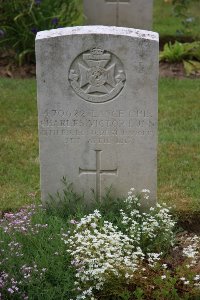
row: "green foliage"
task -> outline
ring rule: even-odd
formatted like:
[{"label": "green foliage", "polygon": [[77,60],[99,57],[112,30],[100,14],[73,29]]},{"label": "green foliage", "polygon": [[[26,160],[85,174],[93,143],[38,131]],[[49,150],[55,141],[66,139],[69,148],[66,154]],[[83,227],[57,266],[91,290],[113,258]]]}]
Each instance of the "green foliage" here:
[{"label": "green foliage", "polygon": [[187,76],[188,76],[192,74],[196,74],[194,73],[200,72],[200,63],[199,61],[189,60],[187,61],[183,61],[185,71]]},{"label": "green foliage", "polygon": [[[105,219],[109,219],[113,223],[119,226],[120,210],[124,205],[122,199],[112,197],[111,192],[112,194],[112,188],[107,189],[106,194],[102,197],[101,202],[94,194],[94,198],[89,203],[84,197],[84,195],[79,195],[73,191],[73,184],[68,182],[66,177],[62,178],[63,189],[62,193],[57,192],[56,195],[50,195],[49,200],[45,205],[47,213],[51,215],[56,215],[63,219],[70,218],[74,218],[72,217],[76,215],[79,219],[80,218],[89,213],[91,213],[96,209],[101,211]],[[112,209],[109,208],[112,207]]]},{"label": "green foliage", "polygon": [[[0,275],[0,282],[1,286],[0,295],[1,299],[16,300],[26,299],[35,300],[52,300],[77,299],[73,283],[77,280],[74,269],[71,264],[71,258],[68,252],[69,244],[63,242],[65,241],[69,231],[77,222],[81,215],[90,212],[91,206],[83,211],[79,211],[80,206],[79,201],[82,197],[75,194],[71,186],[65,181],[66,186],[63,199],[59,196],[64,206],[68,208],[69,213],[64,216],[60,214],[60,210],[47,210],[39,206],[29,206],[15,213],[5,213],[3,219],[0,219],[0,262],[1,266]],[[178,299],[183,300],[190,299],[194,295],[198,296],[192,284],[199,282],[200,279],[194,280],[195,273],[189,269],[184,267],[184,263],[177,268],[168,267],[164,259],[154,269],[144,260],[138,271],[134,273],[134,278],[130,280],[129,284],[121,284],[120,280],[113,277],[113,284],[107,284],[106,289],[111,293],[102,292],[98,292],[95,299],[102,300],[157,300],[166,299],[173,300]],[[112,211],[114,202],[104,203],[109,199],[104,199],[101,204],[103,210],[108,209]],[[112,223],[113,215],[109,214],[101,216]],[[184,281],[190,280],[190,284],[184,289],[182,280],[183,275],[185,277]],[[71,217],[76,221],[73,225]],[[77,203],[77,212],[74,211]],[[88,300],[94,299],[89,296]],[[121,208],[124,208],[122,201]],[[66,198],[67,204],[64,203]],[[169,260],[169,256],[165,259]]]},{"label": "green foliage", "polygon": [[173,7],[175,15],[177,16],[181,16],[185,17],[187,16],[186,13],[188,9],[189,5],[191,2],[191,0],[172,0],[172,1],[174,8]]},{"label": "green foliage", "polygon": [[196,1],[196,4],[198,0],[174,0],[172,1],[173,5],[173,11],[175,16],[182,19],[183,30],[177,30],[177,32],[179,35],[183,35],[187,32],[191,33],[192,29],[192,27],[196,24],[194,23],[199,23],[199,17],[195,17],[194,15],[191,15],[190,8],[192,2],[195,3]]},{"label": "green foliage", "polygon": [[184,60],[195,60],[200,61],[200,41],[198,41],[190,43],[181,43],[177,41],[173,44],[170,42],[165,44],[164,47],[163,51],[161,51],[160,56],[160,61],[177,62],[181,62]]},{"label": "green foliage", "polygon": [[174,1],[174,5],[172,5],[172,0],[165,1],[163,0],[154,0],[154,17],[153,21],[154,21],[153,27],[154,31],[159,32],[161,39],[163,38],[168,40],[177,38],[185,40],[188,38],[194,40],[198,40],[200,36],[199,30],[200,22],[200,17],[199,13],[200,9],[200,0],[178,0]]},{"label": "green foliage", "polygon": [[164,47],[163,51],[160,52],[160,61],[166,61],[172,63],[179,62],[183,62],[185,70],[187,75],[200,71],[200,41],[198,41],[190,43],[181,43],[176,41],[173,45],[171,42],[165,44]]},{"label": "green foliage", "polygon": [[77,25],[80,21],[80,0],[56,0],[58,1],[50,0],[10,0],[8,1],[0,0],[1,26],[1,30],[0,34],[1,38],[0,42],[0,46],[12,48],[16,53],[19,63],[22,64],[25,59],[28,61],[34,61],[34,46],[35,36],[38,31],[61,27],[72,26]]},{"label": "green foliage", "polygon": [[[140,205],[140,201],[137,195],[133,193],[134,189],[131,189],[126,200],[124,200],[125,207],[120,210],[121,216],[117,225],[123,222],[124,226],[119,232],[119,226],[114,226],[110,220],[105,221],[105,217],[97,210],[90,214],[84,216],[81,220],[73,219],[71,223],[72,225],[67,235],[62,238],[67,246],[68,244],[67,252],[71,254],[72,264],[76,272],[75,290],[77,294],[75,299],[100,300],[131,300],[135,299],[142,300],[156,300],[165,299],[174,300],[178,299],[183,300],[189,299],[188,296],[199,295],[198,286],[197,282],[200,278],[192,268],[197,264],[200,254],[198,250],[200,243],[200,238],[196,236],[189,240],[184,238],[187,247],[183,247],[182,254],[180,249],[179,265],[175,265],[171,266],[167,263],[170,259],[170,255],[177,247],[172,248],[173,234],[172,230],[175,223],[169,214],[169,210],[166,207],[158,205],[154,208],[150,208],[148,213],[139,213],[138,209]],[[148,190],[143,190],[141,196],[148,201]],[[144,245],[142,239],[144,234],[148,235],[148,242]],[[163,235],[164,238],[159,240],[159,235]],[[130,214],[125,213],[125,208],[129,211]],[[165,244],[171,245],[170,250]],[[160,227],[162,233],[156,230]],[[183,258],[186,254],[187,259]],[[157,252],[148,252],[153,250]],[[186,290],[183,285],[187,286]],[[112,204],[110,208],[112,211]]]},{"label": "green foliage", "polygon": [[[16,300],[26,299],[49,300],[60,300],[69,299],[74,295],[72,290],[74,279],[74,273],[70,266],[70,260],[65,250],[65,246],[61,239],[61,232],[67,229],[68,220],[63,220],[58,217],[49,215],[40,208],[27,208],[24,212],[12,219],[12,214],[5,215],[5,219],[0,222],[0,239],[1,243],[0,252],[0,260],[1,264],[0,277],[1,286],[0,293],[1,299]],[[18,229],[14,228],[17,222],[21,224]],[[29,215],[34,209],[34,213],[31,220]],[[9,223],[9,230],[7,233],[5,227]],[[30,219],[30,224],[28,227],[28,222]]]},{"label": "green foliage", "polygon": [[160,61],[177,62],[179,62],[183,60],[185,53],[184,49],[183,44],[176,41],[173,45],[171,42],[165,44],[164,47],[163,51],[160,54]]},{"label": "green foliage", "polygon": [[78,215],[82,216],[87,210],[87,204],[84,200],[84,197],[76,194],[73,189],[73,185],[67,181],[65,177],[61,180],[63,184],[63,192],[61,193],[57,192],[56,195],[49,195],[49,199],[45,204],[47,212],[51,215],[56,215],[62,218],[63,219],[69,218],[75,215],[80,216]]},{"label": "green foliage", "polygon": [[143,298],[144,293],[143,289],[142,289],[139,287],[138,286],[134,292],[134,296],[136,297],[136,300],[142,300]]}]

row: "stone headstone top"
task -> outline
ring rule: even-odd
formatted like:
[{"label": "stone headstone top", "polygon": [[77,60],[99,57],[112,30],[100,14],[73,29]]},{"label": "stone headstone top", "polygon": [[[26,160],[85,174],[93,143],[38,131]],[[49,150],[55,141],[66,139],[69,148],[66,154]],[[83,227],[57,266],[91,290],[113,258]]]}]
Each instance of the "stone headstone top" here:
[{"label": "stone headstone top", "polygon": [[98,26],[84,26],[68,27],[64,28],[54,29],[38,32],[36,37],[36,41],[42,39],[46,39],[56,37],[56,38],[69,35],[86,35],[91,34],[102,35],[100,34],[108,35],[127,36],[144,39],[150,40],[154,40],[158,42],[159,38],[159,37],[158,33],[151,31],[135,29],[131,28],[112,26],[104,26],[100,25]]},{"label": "stone headstone top", "polygon": [[106,193],[106,189],[112,186],[112,193],[116,196],[125,196],[132,186],[139,190],[146,188],[151,190],[151,198],[148,203],[143,203],[143,207],[155,204],[156,188],[157,118],[158,44],[158,34],[151,32],[125,28],[98,26],[85,26],[38,32],[36,40],[36,51],[37,73],[39,125],[41,180],[42,200],[47,201],[49,193],[52,195],[62,190],[61,178],[65,177],[74,184],[75,192],[84,193],[89,202],[93,197],[93,191],[99,199]]},{"label": "stone headstone top", "polygon": [[153,8],[153,0],[83,0],[83,7],[85,18],[86,24],[93,25],[101,25],[112,26],[110,25],[119,26],[130,27],[144,29],[151,29],[152,24]]}]

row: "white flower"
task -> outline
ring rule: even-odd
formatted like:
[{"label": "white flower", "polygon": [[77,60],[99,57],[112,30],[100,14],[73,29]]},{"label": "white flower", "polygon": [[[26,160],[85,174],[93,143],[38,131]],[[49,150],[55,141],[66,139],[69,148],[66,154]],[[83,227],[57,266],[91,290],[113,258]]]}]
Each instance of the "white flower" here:
[{"label": "white flower", "polygon": [[197,274],[194,278],[195,281],[199,281],[200,279],[200,275]]},{"label": "white flower", "polygon": [[[133,187],[128,193],[128,197],[124,201],[125,208],[120,210],[121,220],[126,233],[121,232],[118,228],[108,221],[103,221],[100,213],[97,209],[91,214],[85,216],[78,222],[73,222],[75,226],[73,227],[72,231],[67,234],[62,234],[62,239],[68,248],[67,251],[71,256],[72,260],[71,262],[76,272],[75,276],[76,278],[75,287],[78,294],[76,300],[88,299],[95,300],[94,293],[104,288],[105,283],[109,282],[109,276],[113,281],[114,276],[118,280],[122,279],[128,284],[133,279],[136,271],[145,271],[145,268],[139,269],[146,257],[150,267],[155,267],[161,258],[162,253],[155,253],[150,249],[145,256],[142,250],[144,240],[150,246],[154,245],[155,241],[158,237],[164,243],[173,243],[174,239],[173,230],[175,223],[172,219],[166,206],[158,205],[154,208],[150,208],[149,212],[143,213],[140,212],[140,198]],[[144,198],[149,198],[150,190],[144,189],[142,191]],[[162,275],[160,278],[165,279],[167,275]],[[166,269],[167,265],[163,263],[163,268]]]},{"label": "white flower", "polygon": [[186,280],[185,277],[181,277],[180,279],[181,281],[185,281]]},{"label": "white flower", "polygon": [[167,264],[162,264],[163,268],[166,269],[167,269]]},{"label": "white flower", "polygon": [[91,226],[94,228],[96,228],[97,225],[95,223],[91,223]]},{"label": "white flower", "polygon": [[141,192],[146,193],[150,193],[150,190],[148,189],[142,189]]}]

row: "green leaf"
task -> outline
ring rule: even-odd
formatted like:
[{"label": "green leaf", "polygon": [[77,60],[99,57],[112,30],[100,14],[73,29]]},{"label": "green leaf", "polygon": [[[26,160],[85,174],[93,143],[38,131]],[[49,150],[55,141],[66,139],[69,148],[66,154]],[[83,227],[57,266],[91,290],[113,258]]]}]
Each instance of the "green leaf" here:
[{"label": "green leaf", "polygon": [[25,50],[19,54],[18,58],[19,62],[20,67],[21,66],[26,55],[34,52],[34,50],[32,49],[27,49]]},{"label": "green leaf", "polygon": [[196,61],[188,60],[190,61],[183,61],[185,71],[187,76],[192,75],[190,74],[195,74],[196,72],[200,72],[200,62]]}]

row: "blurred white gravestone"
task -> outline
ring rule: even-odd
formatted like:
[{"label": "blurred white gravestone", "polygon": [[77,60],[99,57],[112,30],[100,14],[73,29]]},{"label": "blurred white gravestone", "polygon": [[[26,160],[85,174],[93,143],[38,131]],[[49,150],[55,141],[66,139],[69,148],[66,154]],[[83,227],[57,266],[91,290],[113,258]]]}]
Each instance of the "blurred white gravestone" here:
[{"label": "blurred white gravestone", "polygon": [[36,40],[37,78],[38,98],[39,128],[42,200],[46,202],[49,194],[54,194],[63,188],[61,180],[65,175],[74,185],[75,192],[84,193],[89,202],[93,197],[93,191],[99,199],[106,193],[106,189],[112,186],[112,192],[114,196],[125,196],[131,187],[136,188],[139,192],[142,188],[151,189],[151,198],[149,203],[143,203],[143,207],[155,204],[157,186],[157,165],[157,92],[158,70],[158,37],[157,33],[118,27],[92,26],[85,26],[38,32]]},{"label": "blurred white gravestone", "polygon": [[153,0],[83,0],[83,9],[86,20],[86,24],[91,25],[98,25],[119,26],[144,29],[150,30],[152,28],[153,8]]}]

